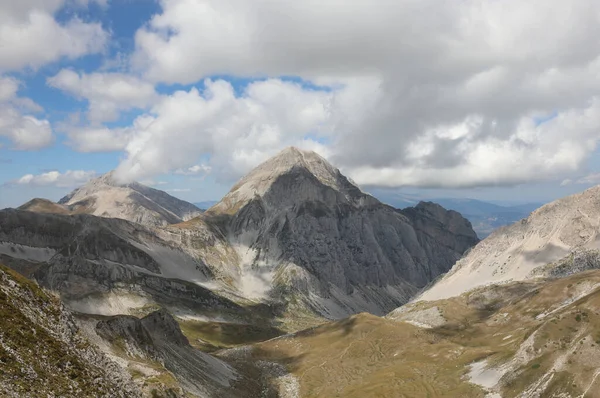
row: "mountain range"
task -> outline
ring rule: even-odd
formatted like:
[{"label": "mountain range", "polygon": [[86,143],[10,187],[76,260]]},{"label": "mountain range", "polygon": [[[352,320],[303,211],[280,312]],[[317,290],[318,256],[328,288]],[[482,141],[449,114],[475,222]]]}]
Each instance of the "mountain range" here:
[{"label": "mountain range", "polygon": [[[366,193],[318,154],[290,147],[248,173],[220,201],[204,210],[137,183],[122,184],[110,173],[84,185],[56,203],[37,198],[16,209],[0,210],[0,262],[10,268],[0,268],[0,310],[5,321],[0,328],[0,392],[8,396],[34,396],[36,390],[50,396],[279,397],[459,396],[472,397],[595,397],[600,390],[599,351],[600,258],[598,243],[600,192],[598,187],[538,208],[519,222],[498,229],[480,243],[470,222],[458,212],[428,201],[397,209]],[[44,350],[40,358],[31,354],[38,338]],[[470,211],[484,213],[493,208],[480,203]]]}]

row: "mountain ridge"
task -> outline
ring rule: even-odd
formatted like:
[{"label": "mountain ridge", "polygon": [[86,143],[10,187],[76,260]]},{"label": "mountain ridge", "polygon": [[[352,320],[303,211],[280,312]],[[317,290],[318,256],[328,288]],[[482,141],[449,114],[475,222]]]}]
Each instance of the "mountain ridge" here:
[{"label": "mountain ridge", "polygon": [[169,224],[175,224],[189,220],[200,214],[201,210],[194,205],[174,197],[164,192],[136,182],[121,184],[114,176],[114,170],[91,180],[68,194],[55,203],[45,199],[36,198],[22,205],[19,209],[24,210],[65,214],[80,214],[85,213],[103,217],[124,219],[148,226],[165,226]]}]

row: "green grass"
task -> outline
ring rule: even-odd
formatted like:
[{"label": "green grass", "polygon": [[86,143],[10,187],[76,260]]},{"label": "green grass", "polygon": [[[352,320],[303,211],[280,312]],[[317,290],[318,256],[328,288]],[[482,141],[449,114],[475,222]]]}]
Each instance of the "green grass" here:
[{"label": "green grass", "polygon": [[204,322],[196,321],[178,320],[181,330],[193,346],[206,352],[212,352],[219,349],[228,348],[260,342],[282,335],[284,333],[277,328],[266,325],[262,326],[256,325],[240,324],[217,322]]}]

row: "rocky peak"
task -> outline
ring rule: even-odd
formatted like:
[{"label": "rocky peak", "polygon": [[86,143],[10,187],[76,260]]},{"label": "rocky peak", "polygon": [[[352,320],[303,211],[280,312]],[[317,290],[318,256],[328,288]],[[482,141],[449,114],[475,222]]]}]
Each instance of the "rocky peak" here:
[{"label": "rocky peak", "polygon": [[289,147],[261,164],[240,180],[218,204],[212,207],[210,211],[218,213],[234,213],[255,198],[270,196],[272,200],[279,201],[272,195],[284,194],[288,199],[293,198],[294,202],[339,200],[356,206],[360,206],[370,203],[379,203],[376,199],[366,194],[326,160],[315,152],[302,150],[294,147]]},{"label": "rocky peak", "polygon": [[176,198],[164,192],[136,182],[122,183],[115,175],[114,170],[90,181],[61,199],[58,203],[67,206],[70,210],[80,213],[87,213],[103,217],[120,218],[150,226],[158,226],[186,221],[199,215],[201,211],[192,204]]}]

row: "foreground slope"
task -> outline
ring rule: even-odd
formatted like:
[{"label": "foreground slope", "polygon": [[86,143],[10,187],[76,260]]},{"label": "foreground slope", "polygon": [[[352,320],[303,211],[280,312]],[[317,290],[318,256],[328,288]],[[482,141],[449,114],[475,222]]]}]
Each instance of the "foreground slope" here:
[{"label": "foreground slope", "polygon": [[597,186],[575,195],[564,198],[543,206],[532,213],[529,217],[509,226],[499,229],[472,249],[467,256],[459,261],[446,276],[419,297],[423,300],[432,300],[454,296],[479,286],[494,283],[505,283],[509,281],[518,281],[551,274],[554,267],[548,264],[564,262],[571,256],[600,248],[599,230],[600,224],[600,187]]},{"label": "foreground slope", "polygon": [[64,310],[57,298],[50,296],[33,283],[0,265],[0,397],[38,397],[42,396],[79,397],[138,397],[140,393],[120,367],[109,360],[83,338],[70,314]]},{"label": "foreground slope", "polygon": [[125,184],[121,183],[115,178],[114,173],[110,172],[90,181],[61,199],[54,207],[47,204],[40,206],[40,200],[35,200],[22,206],[21,209],[35,211],[39,209],[53,209],[59,212],[66,209],[71,213],[85,213],[104,217],[124,219],[148,226],[161,226],[177,223],[188,220],[200,214],[201,210],[192,204],[176,198],[163,191],[157,190],[136,182]]}]

